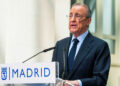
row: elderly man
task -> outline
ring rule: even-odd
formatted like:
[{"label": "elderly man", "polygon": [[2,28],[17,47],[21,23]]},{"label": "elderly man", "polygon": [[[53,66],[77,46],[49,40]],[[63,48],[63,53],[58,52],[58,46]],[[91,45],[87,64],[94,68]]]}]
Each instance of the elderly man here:
[{"label": "elderly man", "polygon": [[[92,36],[90,32],[88,30],[89,25],[91,21],[91,12],[88,6],[84,4],[77,3],[73,5],[70,11],[69,18],[69,30],[72,34],[72,36],[70,37],[65,38],[61,40],[56,43],[56,47],[54,51],[52,61],[57,61],[59,62],[60,74],[60,78],[64,79],[65,81],[74,85],[75,86],[106,86],[109,72],[110,64],[110,54],[108,44],[104,41],[96,37]],[[64,86],[69,86],[69,84],[65,83],[64,82]]]}]

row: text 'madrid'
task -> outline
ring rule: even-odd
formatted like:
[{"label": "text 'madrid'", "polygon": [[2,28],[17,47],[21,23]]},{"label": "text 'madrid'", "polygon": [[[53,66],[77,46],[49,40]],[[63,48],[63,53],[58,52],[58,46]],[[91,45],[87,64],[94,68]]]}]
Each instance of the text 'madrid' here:
[{"label": "text 'madrid'", "polygon": [[13,83],[17,84],[21,83],[19,84],[26,83],[55,83],[55,62],[49,62],[47,63],[42,63],[26,64],[21,64],[23,63],[19,64],[0,64],[0,83],[7,84],[13,84]]}]

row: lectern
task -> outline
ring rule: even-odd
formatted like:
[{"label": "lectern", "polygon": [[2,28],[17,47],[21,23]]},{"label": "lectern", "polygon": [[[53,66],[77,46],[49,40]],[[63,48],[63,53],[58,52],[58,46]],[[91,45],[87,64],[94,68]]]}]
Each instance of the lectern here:
[{"label": "lectern", "polygon": [[[65,80],[60,79],[59,76],[59,63],[57,62],[51,62],[45,63],[41,62],[43,63],[28,64],[24,63],[26,64],[20,63],[22,64],[0,64],[0,73],[1,71],[0,79],[0,83],[5,84],[5,86],[58,86],[56,85],[60,84],[62,85],[64,81]],[[52,80],[54,81],[51,81]],[[51,83],[52,82],[54,83]]]}]

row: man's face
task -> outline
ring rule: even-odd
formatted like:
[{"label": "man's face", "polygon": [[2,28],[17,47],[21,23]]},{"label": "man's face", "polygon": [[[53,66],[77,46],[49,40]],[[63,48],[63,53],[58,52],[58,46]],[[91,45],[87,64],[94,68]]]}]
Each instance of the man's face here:
[{"label": "man's face", "polygon": [[80,35],[85,32],[88,28],[89,23],[90,25],[91,20],[92,19],[87,17],[86,8],[84,6],[80,6],[76,5],[72,7],[70,11],[69,18],[69,28],[70,32],[74,34],[75,38],[76,37]]}]

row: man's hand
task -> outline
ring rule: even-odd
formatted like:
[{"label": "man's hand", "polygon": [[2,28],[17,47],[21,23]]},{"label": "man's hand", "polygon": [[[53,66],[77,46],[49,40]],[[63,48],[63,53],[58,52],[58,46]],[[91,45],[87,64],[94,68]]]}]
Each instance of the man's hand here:
[{"label": "man's hand", "polygon": [[73,80],[75,81],[71,80],[65,80],[64,86],[79,86],[79,81],[77,80]]}]

